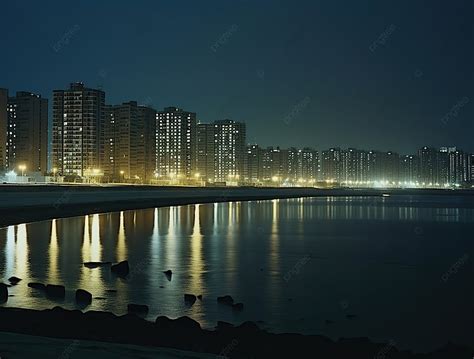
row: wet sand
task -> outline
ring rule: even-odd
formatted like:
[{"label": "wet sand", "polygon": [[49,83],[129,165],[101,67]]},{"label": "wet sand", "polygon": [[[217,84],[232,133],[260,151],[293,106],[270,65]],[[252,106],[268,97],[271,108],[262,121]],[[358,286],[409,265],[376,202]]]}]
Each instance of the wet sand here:
[{"label": "wet sand", "polygon": [[148,208],[203,203],[209,203],[233,201],[249,201],[305,197],[338,196],[365,196],[402,195],[408,196],[426,194],[433,195],[474,195],[474,190],[437,190],[425,189],[421,190],[405,189],[327,189],[305,188],[264,188],[242,187],[173,187],[108,185],[104,186],[74,185],[0,185],[0,227],[21,223],[99,213]]}]

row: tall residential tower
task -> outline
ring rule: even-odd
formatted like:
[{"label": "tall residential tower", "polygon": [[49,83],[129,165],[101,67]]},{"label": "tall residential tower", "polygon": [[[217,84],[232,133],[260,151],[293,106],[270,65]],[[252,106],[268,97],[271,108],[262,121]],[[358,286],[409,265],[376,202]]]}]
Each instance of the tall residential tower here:
[{"label": "tall residential tower", "polygon": [[197,130],[196,113],[188,112],[176,107],[168,107],[156,114],[156,175],[157,179],[191,178],[195,175],[196,169],[196,157],[197,151],[196,144]]},{"label": "tall residential tower", "polygon": [[17,170],[21,166],[24,171],[45,174],[48,168],[48,100],[43,98],[39,95],[28,92],[17,92],[15,97],[8,98],[8,123],[7,146],[7,167],[11,170]]},{"label": "tall residential tower", "polygon": [[78,176],[83,177],[92,172],[100,172],[101,160],[103,153],[103,126],[105,119],[105,93],[100,90],[85,87],[83,83],[71,83],[68,90],[54,90],[53,95],[53,111],[52,164],[59,174],[67,176]]}]

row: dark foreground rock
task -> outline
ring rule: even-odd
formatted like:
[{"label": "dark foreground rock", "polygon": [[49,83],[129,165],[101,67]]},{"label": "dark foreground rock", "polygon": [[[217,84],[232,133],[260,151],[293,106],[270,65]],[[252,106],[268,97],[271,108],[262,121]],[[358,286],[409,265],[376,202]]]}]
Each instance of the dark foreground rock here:
[{"label": "dark foreground rock", "polygon": [[52,298],[64,299],[65,297],[65,287],[61,285],[55,285],[50,284],[46,285],[46,295]]},{"label": "dark foreground rock", "polygon": [[143,314],[147,314],[149,310],[148,306],[147,305],[133,304],[128,304],[127,309],[128,309],[128,313]]},{"label": "dark foreground rock", "polygon": [[87,291],[82,289],[78,289],[77,291],[76,289],[75,298],[77,303],[82,304],[91,304],[92,300],[92,295],[91,293]]},{"label": "dark foreground rock", "polygon": [[41,283],[33,282],[29,283],[28,282],[28,287],[30,287],[34,289],[43,290],[43,291],[47,289],[46,288],[45,284]]},{"label": "dark foreground rock", "polygon": [[234,299],[229,295],[225,295],[227,296],[222,296],[217,298],[217,302],[221,304],[232,306],[234,302]]},{"label": "dark foreground rock", "polygon": [[82,264],[84,265],[84,266],[91,269],[106,266],[111,265],[111,262],[86,262]]},{"label": "dark foreground rock", "polygon": [[172,277],[172,272],[171,270],[167,270],[163,272],[168,280],[169,281],[171,281]]},{"label": "dark foreground rock", "polygon": [[158,317],[154,323],[130,314],[123,316],[116,316],[112,313],[92,311],[84,313],[77,310],[70,311],[57,307],[51,310],[40,311],[12,308],[0,308],[0,331],[82,340],[89,340],[149,346],[166,347],[225,356],[231,358],[290,358],[307,356],[318,358],[371,358],[410,359],[451,359],[472,358],[474,350],[450,344],[437,351],[426,354],[414,354],[408,351],[399,351],[390,343],[375,343],[366,338],[341,339],[336,341],[318,335],[272,334],[260,329],[253,323],[247,322],[239,326],[220,325],[217,330],[210,331],[201,329],[200,324],[185,316],[174,320],[164,317]]},{"label": "dark foreground rock", "polygon": [[121,262],[111,266],[111,271],[118,276],[123,277],[127,276],[129,273],[129,265],[128,261],[123,261]]},{"label": "dark foreground rock", "polygon": [[195,295],[191,294],[184,294],[184,301],[187,306],[191,306],[195,303],[197,299]]},{"label": "dark foreground rock", "polygon": [[19,283],[22,279],[14,276],[11,277],[7,280],[13,285],[15,285]]},{"label": "dark foreground rock", "polygon": [[0,303],[3,303],[7,301],[8,299],[9,294],[8,293],[8,288],[6,284],[0,283]]}]

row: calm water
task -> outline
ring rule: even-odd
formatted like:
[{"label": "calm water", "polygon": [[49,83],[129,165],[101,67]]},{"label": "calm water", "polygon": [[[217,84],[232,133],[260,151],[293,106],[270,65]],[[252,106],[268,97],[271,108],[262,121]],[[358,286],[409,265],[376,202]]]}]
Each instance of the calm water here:
[{"label": "calm water", "polygon": [[[385,198],[315,198],[195,205],[100,214],[11,226],[0,230],[0,275],[5,283],[12,274],[24,279],[20,284],[9,289],[12,296],[5,306],[41,309],[58,305],[75,309],[74,290],[81,287],[106,300],[95,299],[87,309],[112,311],[123,315],[129,302],[150,305],[149,320],[163,314],[172,317],[189,315],[210,329],[219,320],[239,323],[245,320],[261,321],[260,326],[276,331],[322,334],[335,338],[361,336],[394,341],[401,347],[422,350],[432,349],[450,340],[473,345],[472,327],[474,308],[473,283],[474,204],[471,197],[392,197]],[[29,281],[63,284],[68,288],[66,301],[54,302],[26,286]],[[88,269],[81,264],[87,261],[120,261],[126,259],[131,263],[131,273],[125,281],[112,275],[109,268]],[[216,303],[216,297],[226,293],[245,304],[245,311],[238,313]],[[184,305],[183,293],[203,294],[204,299],[190,308]],[[168,281],[162,271],[173,270],[172,280]],[[106,289],[116,289],[118,293],[108,293]],[[357,316],[348,320],[347,314]]]}]

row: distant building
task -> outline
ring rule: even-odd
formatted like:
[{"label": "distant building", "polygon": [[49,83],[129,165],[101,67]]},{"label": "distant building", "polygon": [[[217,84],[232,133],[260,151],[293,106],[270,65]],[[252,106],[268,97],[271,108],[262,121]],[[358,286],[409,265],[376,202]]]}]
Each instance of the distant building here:
[{"label": "distant building", "polygon": [[255,184],[259,182],[260,175],[261,169],[261,148],[257,144],[247,145],[247,151],[246,170],[245,181],[251,184]]},{"label": "distant building", "polygon": [[400,156],[397,152],[388,151],[384,153],[383,160],[383,172],[385,175],[385,179],[393,185],[398,185],[399,180],[400,166]]},{"label": "distant building", "polygon": [[176,107],[168,107],[156,114],[156,175],[158,179],[166,179],[191,178],[196,174],[197,150],[197,130],[196,113],[188,112]]},{"label": "distant building", "polygon": [[472,184],[474,184],[474,154],[470,154],[469,157],[468,165],[469,167],[469,182]]},{"label": "distant building", "polygon": [[244,181],[244,177],[246,173],[245,166],[247,162],[246,155],[246,128],[244,123],[238,122],[231,120],[223,120],[208,124],[199,124],[198,164],[198,168],[209,182],[230,182],[234,183]]},{"label": "distant building", "polygon": [[450,152],[454,150],[455,152],[455,148],[441,147],[437,153],[436,164],[435,168],[436,168],[435,178],[431,185],[438,187],[445,185],[450,183]]},{"label": "distant building", "polygon": [[7,144],[8,114],[7,110],[8,100],[8,90],[6,89],[0,88],[0,173],[6,171],[7,167]]},{"label": "distant building", "polygon": [[68,90],[53,90],[53,122],[52,145],[52,161],[53,167],[60,175],[86,177],[93,174],[101,174],[101,158],[103,158],[103,126],[105,119],[105,93],[100,90],[88,88],[81,83],[71,83]]},{"label": "distant building", "polygon": [[244,169],[246,142],[246,127],[244,123],[226,119],[228,120],[214,121],[215,141],[215,181],[220,182],[228,181],[237,182],[244,177]]},{"label": "distant building", "polygon": [[438,167],[439,163],[440,153],[437,149],[425,146],[418,150],[419,166],[419,174],[420,184],[425,185],[432,186],[433,184],[438,182],[440,178],[439,174],[440,172]]},{"label": "distant building", "polygon": [[400,171],[400,179],[402,182],[406,182],[412,186],[418,182],[419,176],[419,164],[418,157],[414,155],[406,155],[401,158]]},{"label": "distant building", "polygon": [[304,183],[311,183],[317,181],[318,171],[318,152],[313,149],[306,147],[298,151],[298,181],[304,181]]},{"label": "distant building", "polygon": [[215,143],[215,133],[213,124],[201,123],[197,125],[197,170],[199,177],[206,181],[213,181],[215,177],[215,152],[216,148]]},{"label": "distant building", "polygon": [[126,180],[131,180],[137,182],[146,183],[153,178],[155,167],[155,135],[156,111],[150,108],[142,106],[138,106],[136,101],[132,101],[121,105],[107,106],[106,111],[106,119],[104,123],[104,155],[102,161],[102,168],[107,179],[115,181]]},{"label": "distant building", "polygon": [[27,92],[17,92],[15,97],[10,97],[8,101],[7,161],[7,168],[18,172],[20,165],[23,171],[30,172],[46,173],[48,169],[48,101],[39,95]]},{"label": "distant building", "polygon": [[368,155],[366,151],[360,150],[354,148],[350,148],[346,150],[341,152],[342,156],[342,167],[343,181],[347,184],[361,184],[363,182],[368,180]]},{"label": "distant building", "polygon": [[457,149],[456,147],[451,147],[448,152],[449,158],[449,184],[454,185],[461,185],[470,181],[470,166],[469,159],[470,161],[470,156],[462,151]]},{"label": "distant building", "polygon": [[321,168],[322,180],[329,181],[341,182],[344,180],[343,169],[343,156],[341,148],[332,148],[328,150],[322,151],[321,160]]},{"label": "distant building", "polygon": [[282,175],[288,184],[296,184],[300,178],[299,163],[299,154],[298,149],[294,147],[291,147],[283,151],[283,157],[282,161],[283,165],[283,173]]}]

